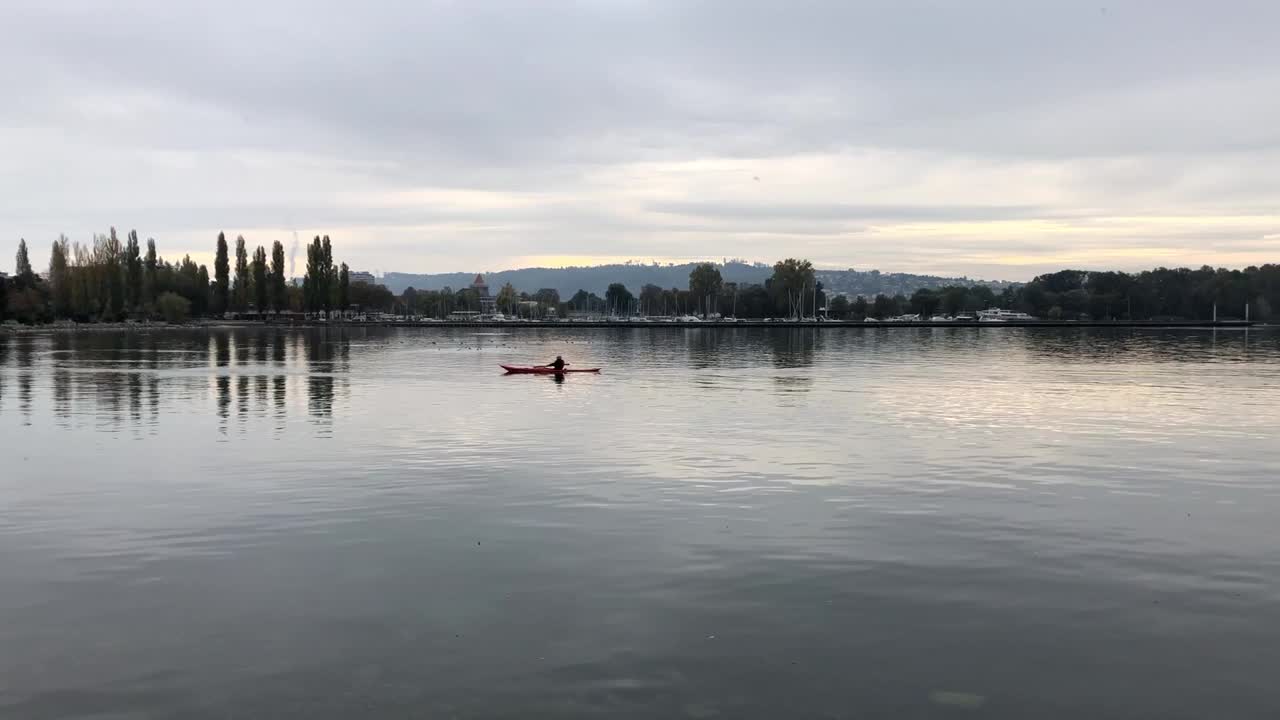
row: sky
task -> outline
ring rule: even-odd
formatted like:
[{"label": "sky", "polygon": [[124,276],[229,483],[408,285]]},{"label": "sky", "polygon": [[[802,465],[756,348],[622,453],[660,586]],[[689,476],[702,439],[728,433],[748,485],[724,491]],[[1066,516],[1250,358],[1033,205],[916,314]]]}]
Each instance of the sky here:
[{"label": "sky", "polygon": [[37,267],[60,232],[81,243],[112,227],[156,239],[161,256],[210,262],[219,230],[254,245],[330,234],[337,258],[360,270],[413,272],[477,271],[622,261],[809,258],[817,265],[1019,280],[1066,267],[1133,270],[1157,266],[1246,266],[1280,259],[1280,2],[899,0],[492,2],[277,0],[246,2],[5,0],[0,18],[0,246],[26,238]]}]

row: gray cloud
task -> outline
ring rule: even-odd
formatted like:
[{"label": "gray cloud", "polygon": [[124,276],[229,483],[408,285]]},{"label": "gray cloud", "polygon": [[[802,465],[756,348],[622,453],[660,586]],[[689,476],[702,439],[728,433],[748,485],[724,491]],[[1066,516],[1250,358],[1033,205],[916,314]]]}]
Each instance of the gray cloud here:
[{"label": "gray cloud", "polygon": [[[109,4],[12,0],[4,4],[0,118],[0,239],[43,239],[136,224],[178,251],[207,252],[208,233],[220,228],[328,230],[356,263],[408,270],[451,270],[544,254],[584,257],[647,253],[716,257],[747,248],[764,258],[809,252],[835,264],[861,262],[867,224],[1054,222],[1055,227],[984,239],[1011,257],[1062,245],[1100,250],[1166,230],[1171,263],[1202,256],[1200,220],[1182,234],[1162,225],[1099,238],[1099,217],[1212,218],[1240,214],[1280,217],[1280,99],[1273,80],[1280,69],[1280,5],[1268,2],[1108,2],[1105,8],[1072,2],[826,2],[474,3],[224,2],[212,5],[129,0]],[[875,251],[876,260],[898,270],[925,259],[936,270],[1000,269],[1000,262],[974,259],[974,238],[944,229],[928,240],[927,258],[898,241]],[[424,188],[512,195],[512,203],[452,199],[380,201]],[[1280,254],[1280,242],[1237,236],[1233,225],[1225,234],[1255,255]],[[1025,266],[1006,265],[1008,277],[1025,277]]]},{"label": "gray cloud", "polygon": [[1034,206],[885,205],[865,205],[830,203],[760,204],[756,205],[700,202],[694,201],[668,201],[649,204],[649,208],[655,212],[727,219],[801,219],[855,221],[888,220],[908,222],[913,221],[940,220],[962,221],[973,220],[996,220],[1056,217],[1060,211]]}]

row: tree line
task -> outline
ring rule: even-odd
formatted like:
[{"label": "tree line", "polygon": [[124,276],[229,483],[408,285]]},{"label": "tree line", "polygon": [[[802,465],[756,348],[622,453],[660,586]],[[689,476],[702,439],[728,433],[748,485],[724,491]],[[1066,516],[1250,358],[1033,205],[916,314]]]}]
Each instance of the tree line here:
[{"label": "tree line", "polygon": [[[1065,270],[1040,276],[1023,285],[1005,287],[998,293],[988,285],[974,284],[919,289],[910,296],[828,294],[809,260],[788,258],[775,263],[763,283],[725,282],[718,267],[710,262],[692,266],[685,288],[642,285],[636,293],[621,283],[610,283],[603,297],[583,289],[564,299],[555,288],[523,293],[507,282],[495,295],[497,309],[507,315],[534,318],[575,314],[768,318],[827,317],[844,320],[881,319],[905,314],[954,316],[991,308],[1017,310],[1045,319],[1138,320],[1240,318],[1248,311],[1250,318],[1270,322],[1280,310],[1280,264],[1241,269],[1157,269],[1136,273]],[[348,265],[335,262],[329,236],[317,236],[307,247],[306,270],[301,285],[286,278],[284,246],[277,240],[269,252],[260,244],[251,254],[243,236],[236,238],[234,269],[224,233],[217,236],[213,276],[188,256],[172,263],[158,256],[154,239],[148,239],[144,253],[134,230],[121,242],[114,228],[85,245],[60,236],[52,245],[48,272],[41,276],[32,269],[25,240],[19,241],[14,276],[0,280],[0,317],[30,324],[60,319],[109,322],[129,318],[158,318],[176,322],[192,317],[224,317],[226,313],[261,315],[288,311],[323,314],[359,310],[442,318],[456,311],[479,311],[483,305],[475,288],[428,290],[407,289],[398,296],[379,283],[351,282]]]},{"label": "tree line", "polygon": [[1233,270],[1204,266],[1198,269],[1160,268],[1136,273],[1066,270],[1040,276],[1001,299],[1008,307],[1049,319],[1142,320],[1182,319],[1203,321],[1218,318],[1243,318],[1248,307],[1251,320],[1274,321],[1280,308],[1280,264],[1267,264]]},{"label": "tree line", "polygon": [[33,271],[25,238],[19,241],[13,277],[0,278],[0,319],[32,324],[60,320],[83,322],[113,322],[129,319],[161,319],[177,323],[192,317],[224,317],[229,313],[260,316],[285,312],[330,313],[347,309],[352,304],[347,264],[335,265],[329,236],[318,236],[308,247],[307,271],[300,287],[287,278],[283,243],[275,241],[269,254],[261,244],[251,253],[243,236],[236,237],[234,274],[225,233],[217,234],[213,278],[205,265],[194,262],[188,254],[174,263],[159,256],[155,240],[147,239],[145,253],[134,230],[121,242],[114,227],[107,234],[95,235],[90,243],[72,242],[62,235],[52,243],[48,271],[42,275]]},{"label": "tree line", "polygon": [[[621,283],[610,284],[603,297],[583,289],[564,299],[555,288],[521,293],[508,282],[496,293],[496,308],[507,315],[540,318],[552,311],[561,318],[577,313],[601,316],[614,315],[676,316],[687,315],[756,318],[791,318],[821,315],[840,320],[884,319],[913,313],[927,319],[934,316],[972,315],[981,310],[999,308],[1020,311],[1045,319],[1136,320],[1212,320],[1216,304],[1219,318],[1243,317],[1247,303],[1251,319],[1266,321],[1277,319],[1276,308],[1280,308],[1280,264],[1234,270],[1203,268],[1198,270],[1161,268],[1136,274],[1067,270],[1039,276],[1025,285],[1008,286],[997,292],[989,285],[973,284],[920,289],[908,296],[904,294],[866,296],[828,293],[808,260],[789,258],[774,264],[772,274],[762,283],[724,283],[717,267],[710,263],[693,266],[686,288],[665,288],[646,283],[636,293]],[[364,308],[405,315],[443,318],[457,310],[479,311],[480,301],[474,289],[406,290],[398,297],[381,285],[352,284],[352,302]]]},{"label": "tree line", "polygon": [[829,308],[831,317],[844,319],[883,318],[916,313],[926,318],[938,314],[953,316],[990,308],[1001,308],[1023,312],[1038,318],[1052,320],[1134,321],[1240,319],[1247,318],[1267,322],[1280,319],[1280,265],[1270,264],[1234,270],[1205,266],[1194,270],[1161,268],[1135,273],[1068,270],[1042,275],[1023,285],[1010,287],[997,294],[986,286],[954,287],[918,290],[909,297],[877,295],[873,299],[836,297]]},{"label": "tree line", "polygon": [[[710,315],[754,317],[812,315],[825,299],[821,283],[816,281],[813,265],[807,260],[786,259],[774,265],[772,275],[762,284],[724,283],[718,267],[711,263],[696,264],[689,274],[687,288],[665,288],[646,283],[635,294],[622,283],[610,283],[603,297],[583,289],[564,299],[555,288],[545,288],[532,292],[521,292],[508,282],[494,296],[497,310],[507,315],[540,318],[551,313],[562,318],[578,314],[622,316],[641,315]],[[359,303],[367,309],[413,316],[444,317],[454,311],[478,311],[482,305],[474,288],[421,290],[410,287],[398,296],[380,285],[361,288]]]}]

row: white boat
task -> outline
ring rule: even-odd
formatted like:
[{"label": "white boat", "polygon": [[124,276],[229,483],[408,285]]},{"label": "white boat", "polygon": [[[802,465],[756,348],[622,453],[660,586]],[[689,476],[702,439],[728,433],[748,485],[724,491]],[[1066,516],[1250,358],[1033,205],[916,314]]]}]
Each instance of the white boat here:
[{"label": "white boat", "polygon": [[979,322],[998,322],[1021,321],[1035,321],[1034,317],[1026,313],[1006,310],[1007,309],[995,308],[977,312]]}]

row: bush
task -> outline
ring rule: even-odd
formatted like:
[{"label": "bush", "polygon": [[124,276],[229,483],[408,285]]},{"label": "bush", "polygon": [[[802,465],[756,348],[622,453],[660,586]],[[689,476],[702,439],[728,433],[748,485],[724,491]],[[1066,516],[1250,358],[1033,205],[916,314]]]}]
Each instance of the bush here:
[{"label": "bush", "polygon": [[47,304],[47,299],[39,287],[20,282],[9,282],[5,301],[7,318],[15,320],[22,324],[30,325],[43,323],[48,321]]},{"label": "bush", "polygon": [[191,304],[189,300],[173,292],[165,292],[156,299],[156,308],[163,319],[170,323],[183,323],[189,318]]}]

